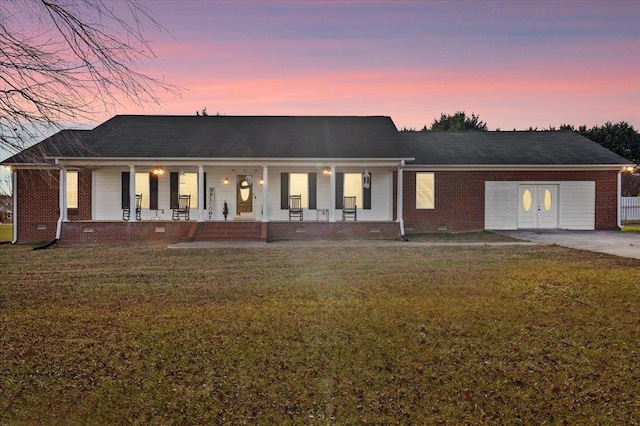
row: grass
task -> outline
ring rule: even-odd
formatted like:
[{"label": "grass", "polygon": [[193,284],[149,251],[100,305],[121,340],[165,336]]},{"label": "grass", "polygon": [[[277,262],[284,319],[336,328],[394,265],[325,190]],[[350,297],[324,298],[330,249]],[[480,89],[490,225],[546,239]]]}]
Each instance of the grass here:
[{"label": "grass", "polygon": [[0,245],[0,424],[374,424],[499,423],[638,424],[640,364],[640,261],[549,246],[506,247],[300,248],[173,250],[151,246],[33,250],[28,247]]},{"label": "grass", "polygon": [[13,231],[12,224],[0,224],[0,242],[9,242],[13,240]]},{"label": "grass", "polygon": [[640,232],[640,224],[636,224],[627,224],[623,225],[622,230],[624,232]]},{"label": "grass", "polygon": [[412,241],[450,242],[454,243],[473,242],[510,242],[519,241],[517,239],[504,235],[489,231],[482,231],[478,232],[453,233],[449,232],[430,233],[414,234],[408,234],[407,237]]}]

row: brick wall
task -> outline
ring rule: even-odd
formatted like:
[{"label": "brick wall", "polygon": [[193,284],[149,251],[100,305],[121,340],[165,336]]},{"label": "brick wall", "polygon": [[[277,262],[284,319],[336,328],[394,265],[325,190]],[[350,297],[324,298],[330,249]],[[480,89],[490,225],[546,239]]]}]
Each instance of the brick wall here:
[{"label": "brick wall", "polygon": [[366,222],[342,221],[333,223],[324,221],[314,222],[300,222],[293,221],[289,222],[268,222],[268,241],[289,240],[330,239],[330,240],[345,239],[396,239],[400,238],[399,224],[392,222]]},{"label": "brick wall", "polygon": [[403,171],[404,194],[403,207],[403,216],[407,233],[434,232],[442,231],[451,232],[460,232],[479,231],[484,229],[485,189],[485,181],[595,181],[596,185],[595,225],[596,229],[607,230],[616,229],[617,207],[617,171],[611,171],[473,171],[451,171],[435,172],[435,208],[428,210],[416,210],[415,205],[416,201],[415,172]]},{"label": "brick wall", "polygon": [[169,244],[187,240],[191,226],[195,226],[197,222],[178,221],[164,222],[145,221],[141,222],[92,222],[69,222],[63,223],[59,246],[79,246],[142,243],[164,243]]},{"label": "brick wall", "polygon": [[23,243],[50,241],[55,237],[57,221],[59,217],[58,171],[32,170],[18,170],[16,183],[18,196],[17,217],[18,237],[18,242]]}]

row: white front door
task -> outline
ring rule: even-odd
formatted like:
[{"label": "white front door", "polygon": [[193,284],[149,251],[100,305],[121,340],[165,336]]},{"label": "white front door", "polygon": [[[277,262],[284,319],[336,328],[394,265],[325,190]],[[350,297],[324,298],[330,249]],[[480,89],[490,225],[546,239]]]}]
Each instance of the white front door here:
[{"label": "white front door", "polygon": [[544,184],[520,184],[518,194],[518,228],[529,229],[557,229],[558,223],[558,185]]}]

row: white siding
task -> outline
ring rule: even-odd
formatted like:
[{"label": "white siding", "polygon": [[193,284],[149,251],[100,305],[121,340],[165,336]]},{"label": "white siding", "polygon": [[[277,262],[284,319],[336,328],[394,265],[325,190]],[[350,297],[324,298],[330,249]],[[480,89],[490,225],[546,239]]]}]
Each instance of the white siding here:
[{"label": "white siding", "polygon": [[561,229],[584,230],[591,230],[595,229],[595,182],[590,181],[586,182],[560,182],[559,189],[559,216],[558,227]]},{"label": "white siding", "polygon": [[106,169],[98,169],[93,172],[95,180],[95,191],[93,199],[95,215],[94,220],[122,220],[121,192],[122,188],[121,179],[121,173],[130,171],[128,168],[108,168]]},{"label": "white siding", "polygon": [[517,229],[518,212],[518,182],[495,182],[487,181],[485,185],[485,229],[490,230],[513,230]]}]

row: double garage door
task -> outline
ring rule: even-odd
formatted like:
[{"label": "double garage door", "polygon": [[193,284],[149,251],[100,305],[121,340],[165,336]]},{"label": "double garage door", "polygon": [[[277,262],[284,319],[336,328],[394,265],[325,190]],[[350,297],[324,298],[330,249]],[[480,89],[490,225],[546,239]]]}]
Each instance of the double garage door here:
[{"label": "double garage door", "polygon": [[591,230],[595,229],[595,182],[589,181],[572,181],[568,182],[485,182],[485,229],[505,230],[522,229],[568,229]]}]

